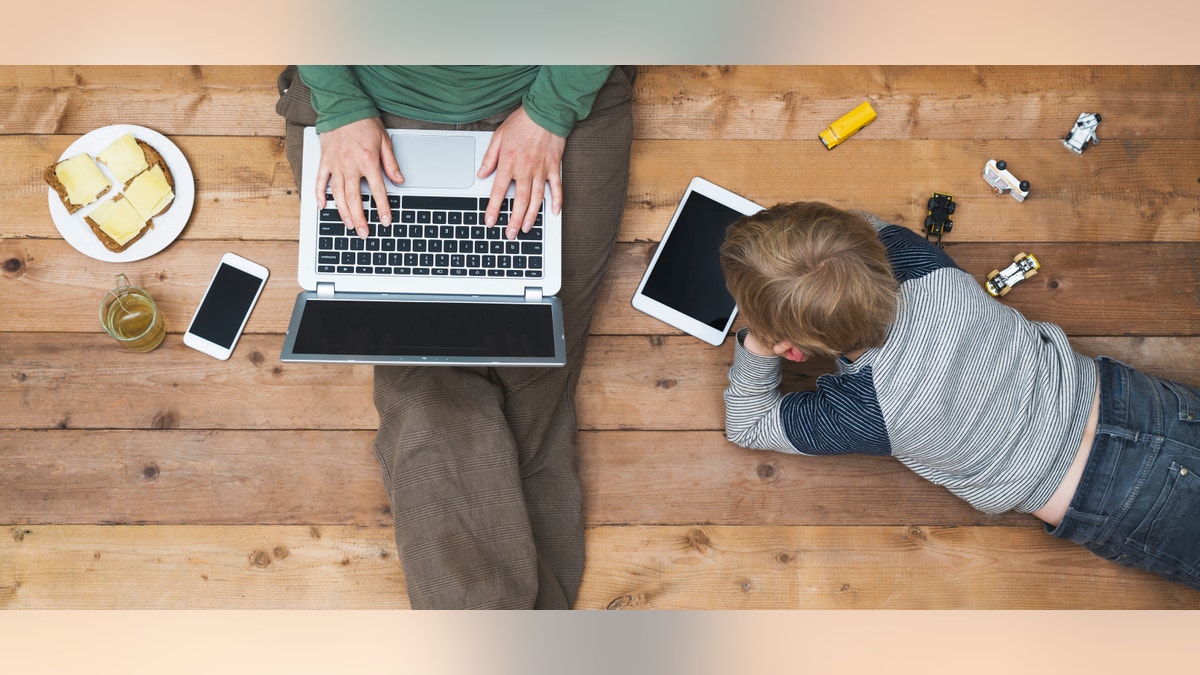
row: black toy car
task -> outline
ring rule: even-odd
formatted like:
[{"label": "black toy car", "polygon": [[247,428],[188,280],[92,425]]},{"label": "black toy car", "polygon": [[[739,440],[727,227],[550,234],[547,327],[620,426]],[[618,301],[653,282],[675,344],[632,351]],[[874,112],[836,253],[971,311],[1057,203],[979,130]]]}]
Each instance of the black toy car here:
[{"label": "black toy car", "polygon": [[941,235],[951,231],[953,223],[950,217],[955,211],[955,204],[952,196],[935,192],[928,202],[928,211],[924,224],[927,241],[932,235],[937,237],[936,241],[939,247],[941,246]]}]

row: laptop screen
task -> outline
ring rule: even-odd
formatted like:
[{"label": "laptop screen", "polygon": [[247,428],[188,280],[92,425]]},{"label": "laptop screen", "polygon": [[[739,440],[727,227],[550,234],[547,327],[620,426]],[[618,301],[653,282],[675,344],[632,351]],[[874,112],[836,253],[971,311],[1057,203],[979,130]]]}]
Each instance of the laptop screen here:
[{"label": "laptop screen", "polygon": [[298,328],[292,352],[297,355],[336,355],[380,357],[397,356],[512,358],[553,357],[555,353],[552,307],[542,304],[513,304],[478,302],[402,301],[392,296],[385,301],[309,299]]}]

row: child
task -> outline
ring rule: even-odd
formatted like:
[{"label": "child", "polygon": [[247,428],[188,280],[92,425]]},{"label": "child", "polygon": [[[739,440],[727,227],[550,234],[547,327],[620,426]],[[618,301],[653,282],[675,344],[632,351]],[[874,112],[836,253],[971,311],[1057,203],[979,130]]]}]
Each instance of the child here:
[{"label": "child", "polygon": [[[1200,390],[1179,383],[1161,380],[1105,357],[1093,360],[1074,352],[1059,326],[1030,321],[990,296],[942,251],[909,230],[885,223],[872,216],[813,202],[779,205],[741,220],[729,229],[720,255],[728,286],[749,328],[738,332],[725,400],[727,437],[738,446],[803,454],[867,453],[893,456],[923,477],[943,486],[984,513],[1030,512],[1045,522],[1050,535],[1080,543],[1101,556],[1200,589],[1200,459]],[[818,377],[815,391],[779,393],[781,357],[800,362],[813,355],[836,358],[837,373]]]}]

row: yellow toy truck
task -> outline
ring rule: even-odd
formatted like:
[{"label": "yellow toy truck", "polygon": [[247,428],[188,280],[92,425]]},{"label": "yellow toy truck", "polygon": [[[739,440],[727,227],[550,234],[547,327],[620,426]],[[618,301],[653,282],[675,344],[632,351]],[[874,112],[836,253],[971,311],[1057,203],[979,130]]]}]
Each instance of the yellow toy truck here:
[{"label": "yellow toy truck", "polygon": [[818,135],[827,149],[832,149],[846,139],[874,120],[877,115],[868,102],[864,102],[840,118]]}]

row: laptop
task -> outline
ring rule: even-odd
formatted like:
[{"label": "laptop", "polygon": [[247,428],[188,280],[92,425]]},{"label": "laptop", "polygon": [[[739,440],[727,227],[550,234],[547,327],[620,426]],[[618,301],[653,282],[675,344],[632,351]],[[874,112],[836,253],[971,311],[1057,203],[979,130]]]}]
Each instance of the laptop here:
[{"label": "laptop", "polygon": [[[561,284],[561,215],[551,212],[549,187],[545,188],[541,213],[532,231],[510,241],[504,236],[513,190],[510,186],[497,227],[483,224],[494,177],[475,178],[491,137],[491,132],[388,130],[405,181],[399,187],[385,178],[389,204],[376,204],[363,180],[361,198],[372,234],[364,240],[340,221],[331,193],[324,209],[318,208],[314,190],[321,146],[314,127],[305,130],[300,217],[298,281],[303,290],[297,296],[281,354],[281,361],[411,365],[562,366],[566,361],[562,308],[555,295]],[[380,208],[391,209],[392,225],[384,228],[378,216]]]}]

